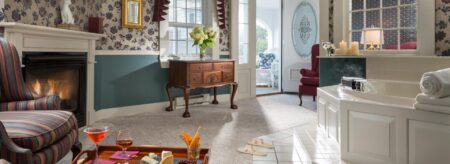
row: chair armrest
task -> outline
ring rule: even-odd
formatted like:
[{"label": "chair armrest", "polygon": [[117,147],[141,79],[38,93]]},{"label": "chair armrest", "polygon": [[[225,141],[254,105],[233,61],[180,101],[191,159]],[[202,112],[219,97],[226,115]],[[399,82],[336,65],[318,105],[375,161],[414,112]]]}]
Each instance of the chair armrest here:
[{"label": "chair armrest", "polygon": [[302,76],[311,77],[318,77],[318,73],[308,69],[302,69],[301,68],[300,73]]},{"label": "chair armrest", "polygon": [[42,110],[58,110],[60,109],[60,105],[61,99],[57,96],[46,96],[48,97],[43,97],[35,99],[36,100],[21,101],[9,102],[1,103],[0,106],[0,111],[21,111]]},{"label": "chair armrest", "polygon": [[[8,153],[0,153],[0,158],[9,160],[12,159],[16,159],[16,161],[10,161],[8,162],[17,163],[27,163],[31,164],[32,162],[32,154],[31,150],[22,148],[18,146],[9,138],[5,128],[1,121],[0,122],[0,151],[5,151]],[[5,156],[2,155],[7,155]]]}]

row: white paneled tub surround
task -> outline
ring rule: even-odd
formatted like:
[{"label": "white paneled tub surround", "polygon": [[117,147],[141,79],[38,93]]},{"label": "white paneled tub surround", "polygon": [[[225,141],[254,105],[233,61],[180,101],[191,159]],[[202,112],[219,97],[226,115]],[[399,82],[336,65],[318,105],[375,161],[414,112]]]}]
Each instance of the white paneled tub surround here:
[{"label": "white paneled tub surround", "polygon": [[450,115],[425,111],[415,110],[413,107],[415,96],[420,92],[418,83],[375,80],[369,80],[370,87],[364,93],[345,89],[340,86],[335,86],[323,87],[318,89],[318,126],[327,132],[329,137],[340,143],[341,151],[341,156],[344,161],[351,163],[391,163],[402,164],[443,163],[450,163]]}]

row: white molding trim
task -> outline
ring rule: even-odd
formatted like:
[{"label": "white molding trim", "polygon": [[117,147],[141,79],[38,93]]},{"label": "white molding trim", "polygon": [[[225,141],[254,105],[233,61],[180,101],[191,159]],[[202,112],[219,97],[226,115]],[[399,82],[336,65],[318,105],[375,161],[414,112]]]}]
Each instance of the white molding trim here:
[{"label": "white molding trim", "polygon": [[97,50],[96,53],[96,55],[103,56],[108,56],[127,55],[154,55],[156,56],[160,54],[160,52],[159,51],[155,51],[137,50]]},{"label": "white molding trim", "polygon": [[[120,107],[114,108],[102,109],[94,113],[95,119],[92,123],[96,122],[100,120],[117,117],[130,116],[145,113],[151,111],[158,110],[161,112],[167,112],[164,110],[169,104],[168,100],[164,102],[162,102],[147,104],[136,105],[130,106]],[[217,95],[217,98],[220,103],[229,103],[230,99],[230,94],[224,94],[222,95]],[[180,109],[174,109],[177,110],[184,110],[184,108]],[[212,95],[211,98],[213,97]],[[181,119],[181,114],[180,117]]]}]

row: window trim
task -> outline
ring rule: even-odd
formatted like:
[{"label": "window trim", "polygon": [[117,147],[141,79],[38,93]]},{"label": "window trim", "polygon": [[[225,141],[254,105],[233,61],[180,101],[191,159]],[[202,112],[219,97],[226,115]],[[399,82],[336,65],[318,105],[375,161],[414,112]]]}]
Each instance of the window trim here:
[{"label": "window trim", "polygon": [[[159,43],[160,47],[159,53],[160,59],[160,64],[162,68],[170,68],[168,60],[175,59],[177,58],[168,54],[169,42],[169,19],[168,15],[164,15],[165,20],[160,22],[159,25],[159,29],[160,39]],[[203,0],[203,13],[209,13],[205,15],[203,15],[203,25],[211,27],[216,31],[219,31],[217,16],[217,6],[215,1],[205,0]],[[221,54],[220,47],[219,36],[216,41],[216,45],[212,49],[208,49],[206,53],[207,55],[211,55],[213,60],[214,59],[219,59]],[[182,59],[186,59],[188,58],[184,58]]]},{"label": "window trim", "polygon": [[[401,49],[401,30],[416,30],[416,42],[417,44],[419,33],[418,29],[417,31],[418,23],[418,5],[417,3],[405,4],[401,4],[401,0],[397,0],[398,4],[393,6],[383,7],[383,0],[380,0],[380,5],[379,7],[367,9],[367,0],[363,0],[364,4],[364,5],[363,9],[353,10],[351,9],[352,5],[352,2],[353,1],[349,0],[349,8],[348,12],[349,20],[349,34],[347,35],[352,36],[352,33],[357,32],[362,32],[362,34],[367,27],[367,12],[374,11],[379,11],[380,17],[379,24],[380,22],[380,27],[376,27],[374,28],[379,28],[383,30],[384,31],[391,30],[395,30],[398,32],[396,38],[397,36],[397,49],[393,50],[394,49],[382,49],[378,51],[385,52],[394,52],[407,53],[418,54],[418,52],[417,48],[415,49]],[[404,7],[415,7],[416,9],[416,23],[415,27],[401,27],[401,8]],[[383,11],[389,9],[396,9],[397,13],[397,27],[383,28]],[[363,28],[359,30],[355,30],[351,29],[352,27],[352,23],[349,18],[351,18],[353,13],[359,13],[357,12],[362,12],[364,13],[363,20]],[[359,51],[367,52],[367,46],[364,46],[362,50]],[[350,37],[349,38],[349,42],[351,42],[352,38]]]},{"label": "window trim", "polygon": [[[168,20],[169,25],[169,29],[172,28],[178,29],[179,28],[187,28],[185,29],[193,28],[196,26],[205,24],[205,18],[204,16],[206,12],[205,5],[205,0],[200,0],[202,4],[201,8],[201,12],[202,16],[201,24],[193,23],[185,23],[175,22],[170,22],[170,20]],[[175,54],[167,54],[169,55],[176,56],[185,59],[193,59],[199,57],[194,55],[189,54],[189,46],[193,46],[191,45],[189,45],[190,38],[189,37],[189,33],[187,33],[186,39],[186,45],[187,43],[186,50],[187,54],[184,55],[186,56]],[[168,47],[170,50],[170,42],[173,41],[178,42],[183,40],[179,40],[178,35],[178,31],[176,31],[176,40],[171,40],[169,35],[169,42]],[[181,8],[184,9],[185,9],[187,13],[187,10],[193,8],[187,8],[187,5],[186,8]],[[176,44],[176,50],[178,53],[178,44]],[[197,20],[197,12],[195,15],[196,18],[195,23]],[[195,6],[194,10],[197,11],[197,6]],[[174,9],[176,9],[179,7],[174,6]],[[187,18],[188,18],[186,14],[186,22],[187,22]],[[175,19],[177,19],[175,14],[174,20]],[[186,2],[187,4],[187,0],[183,0]],[[170,15],[171,13],[168,14],[170,18]],[[197,52],[199,52],[198,49],[197,47]]]},{"label": "window trim", "polygon": [[[430,3],[429,0],[417,0],[417,50],[390,50],[368,51],[361,51],[362,54],[371,55],[380,55],[384,56],[388,55],[397,56],[428,56],[435,55],[435,3]],[[350,25],[350,0],[335,0],[334,7],[335,14],[333,22],[334,26],[334,30],[333,35],[335,39],[335,43],[339,42],[342,40],[349,41],[351,40],[350,35],[351,28]]]}]

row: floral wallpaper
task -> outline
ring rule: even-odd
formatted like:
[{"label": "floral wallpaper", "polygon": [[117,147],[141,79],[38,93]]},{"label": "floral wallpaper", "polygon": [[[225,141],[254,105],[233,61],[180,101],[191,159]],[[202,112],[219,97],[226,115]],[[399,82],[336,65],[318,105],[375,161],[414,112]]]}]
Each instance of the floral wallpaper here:
[{"label": "floral wallpaper", "polygon": [[[79,24],[82,29],[86,30],[88,25],[88,16],[98,16],[103,18],[104,32],[107,36],[97,41],[96,50],[140,50],[159,51],[159,23],[151,21],[154,1],[152,0],[144,0],[144,29],[134,29],[122,28],[121,21],[121,0],[72,0],[71,10],[72,10],[76,24]],[[45,26],[54,27],[61,22],[60,13],[60,4],[61,0],[5,0],[4,13],[6,21]],[[223,51],[228,51],[229,29],[220,30],[220,49]],[[226,27],[229,27],[228,22]],[[0,11],[0,16],[2,15]]]},{"label": "floral wallpaper", "polygon": [[450,56],[450,23],[449,25],[450,19],[450,0],[436,0],[436,33],[435,37],[436,43],[436,54],[439,56]]},{"label": "floral wallpaper", "polygon": [[333,21],[334,23],[334,16],[333,18],[334,12],[334,0],[329,0],[329,42],[333,43],[334,41],[334,26]]},{"label": "floral wallpaper", "polygon": [[[60,14],[60,8],[59,8],[61,0],[4,0],[4,14],[6,18],[6,21],[45,26],[55,27],[61,21]],[[90,7],[96,2],[91,0],[72,0],[72,5],[70,6],[75,19],[75,23],[80,25],[83,29],[87,27],[87,18],[89,14],[93,11]]]},{"label": "floral wallpaper", "polygon": [[151,20],[153,12],[153,0],[143,1],[144,10],[143,8],[144,16],[144,25],[143,29],[131,29],[122,27],[121,18],[121,1],[118,0],[113,2],[110,0],[96,0],[95,9],[98,12],[94,15],[103,18],[104,33],[108,36],[100,39],[97,43],[96,50],[140,50],[159,51],[159,24]]}]

